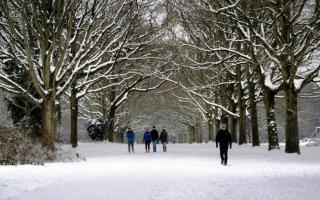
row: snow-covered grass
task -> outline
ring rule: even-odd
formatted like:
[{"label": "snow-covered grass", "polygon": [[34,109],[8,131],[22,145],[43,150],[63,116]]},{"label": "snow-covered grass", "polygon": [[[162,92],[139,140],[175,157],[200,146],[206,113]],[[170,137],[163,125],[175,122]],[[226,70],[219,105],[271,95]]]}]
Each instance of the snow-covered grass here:
[{"label": "snow-covered grass", "polygon": [[222,199],[253,200],[270,199],[274,200],[281,199],[299,200],[303,199],[314,200],[319,199],[320,173],[320,146],[310,147],[301,146],[301,155],[291,154],[284,154],[283,149],[269,152],[266,145],[253,148],[249,145],[239,146],[235,144],[229,152],[229,161],[228,166],[221,166],[218,150],[213,143],[205,144],[168,144],[168,152],[144,153],[144,145],[135,145],[136,154],[127,154],[127,145],[102,143],[80,143],[79,147],[75,152],[79,153],[81,157],[85,157],[87,161],[61,162],[49,163],[42,166],[25,165],[21,166],[0,166],[0,199],[47,200],[55,199],[100,200],[149,200],[190,199],[213,200]]}]

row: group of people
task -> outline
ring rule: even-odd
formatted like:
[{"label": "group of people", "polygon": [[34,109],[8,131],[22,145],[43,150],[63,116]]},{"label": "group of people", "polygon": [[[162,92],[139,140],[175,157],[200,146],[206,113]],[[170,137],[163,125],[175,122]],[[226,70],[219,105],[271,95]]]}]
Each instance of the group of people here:
[{"label": "group of people", "polygon": [[[150,131],[146,127],[143,137],[143,141],[145,144],[145,151],[146,153],[150,152],[150,144],[152,141],[153,148],[153,152],[156,152],[157,148],[157,145],[160,139],[163,148],[163,152],[167,152],[167,148],[166,144],[168,143],[168,134],[165,129],[166,128],[163,128],[159,136],[158,132],[155,127],[154,125],[151,131]],[[221,166],[222,165],[227,165],[228,157],[228,151],[229,147],[232,148],[232,141],[230,132],[227,130],[227,126],[226,124],[222,124],[220,129],[217,134],[215,139],[217,148],[220,147]],[[131,128],[128,128],[126,135],[128,143],[128,148],[129,154],[132,151],[134,154],[134,148],[135,134],[132,130]]]},{"label": "group of people", "polygon": [[[164,152],[168,151],[167,150],[167,146],[166,145],[168,142],[168,134],[164,127],[162,129],[159,137],[159,134],[155,127],[154,125],[152,129],[150,132],[148,128],[145,128],[144,134],[143,137],[143,141],[145,144],[145,151],[146,153],[150,152],[150,144],[152,143],[153,148],[153,152],[156,152],[157,150],[157,145],[159,142],[160,141],[162,145],[163,151]],[[128,128],[128,132],[127,130],[126,136],[128,143],[128,150],[130,154],[131,150],[134,154],[134,148],[135,134],[131,128]]]}]

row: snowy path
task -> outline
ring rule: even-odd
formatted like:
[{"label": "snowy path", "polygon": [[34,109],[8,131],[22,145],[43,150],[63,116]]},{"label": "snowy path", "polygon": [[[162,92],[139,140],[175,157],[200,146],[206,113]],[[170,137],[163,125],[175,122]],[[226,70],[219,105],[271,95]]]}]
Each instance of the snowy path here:
[{"label": "snowy path", "polygon": [[101,143],[95,144],[80,143],[78,152],[87,158],[87,162],[51,163],[41,166],[0,166],[0,200],[14,199],[25,200],[75,199],[80,200],[98,200],[102,199],[109,200],[162,200],[176,199],[195,200],[217,200],[221,199],[254,200],[270,199],[275,200],[282,199],[299,200],[304,199],[315,200],[320,198],[320,147],[301,147],[302,155],[289,155],[279,151],[268,152],[265,146],[254,148],[248,145],[241,146],[235,145],[229,155],[229,166],[221,166],[218,151],[213,144],[194,144],[190,145],[169,144],[167,153],[160,152],[145,154],[142,145],[136,145],[136,154],[127,154],[127,145]]}]

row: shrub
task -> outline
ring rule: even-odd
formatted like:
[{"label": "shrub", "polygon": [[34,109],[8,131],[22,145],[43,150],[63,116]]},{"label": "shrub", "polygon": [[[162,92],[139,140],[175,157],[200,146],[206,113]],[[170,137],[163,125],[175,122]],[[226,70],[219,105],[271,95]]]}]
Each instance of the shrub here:
[{"label": "shrub", "polygon": [[5,165],[28,164],[42,164],[46,161],[55,159],[55,153],[49,151],[42,147],[40,143],[28,136],[28,134],[25,130],[20,128],[12,129],[6,129],[2,128],[0,131],[0,165]]},{"label": "shrub", "polygon": [[105,125],[104,121],[101,119],[92,119],[87,122],[86,127],[88,133],[91,139],[95,141],[102,141],[104,133]]}]

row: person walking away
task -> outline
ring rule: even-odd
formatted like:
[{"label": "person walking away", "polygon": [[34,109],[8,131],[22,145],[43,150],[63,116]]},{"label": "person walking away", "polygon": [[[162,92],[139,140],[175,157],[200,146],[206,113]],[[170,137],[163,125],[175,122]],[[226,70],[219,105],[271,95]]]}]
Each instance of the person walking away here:
[{"label": "person walking away", "polygon": [[146,153],[150,151],[150,144],[152,140],[152,138],[151,134],[147,128],[146,128],[144,133],[143,140],[143,141],[145,144]]},{"label": "person walking away", "polygon": [[228,157],[228,147],[230,144],[230,150],[232,147],[232,141],[230,132],[227,129],[227,128],[226,124],[222,124],[221,127],[221,128],[218,132],[216,136],[216,148],[218,148],[218,143],[220,147],[220,151],[221,163],[223,165],[227,165]]},{"label": "person walking away", "polygon": [[128,128],[128,130],[126,134],[126,136],[128,144],[128,151],[130,154],[130,146],[132,150],[132,153],[134,153],[134,146],[135,134],[131,128]]},{"label": "person walking away", "polygon": [[158,132],[155,127],[154,125],[153,128],[151,132],[152,140],[153,148],[153,152],[156,152],[156,146],[158,142],[159,138]]},{"label": "person walking away", "polygon": [[160,134],[160,138],[159,139],[161,143],[163,148],[163,152],[166,152],[167,151],[167,147],[166,145],[168,142],[168,135],[165,129],[166,128],[163,128]]}]

